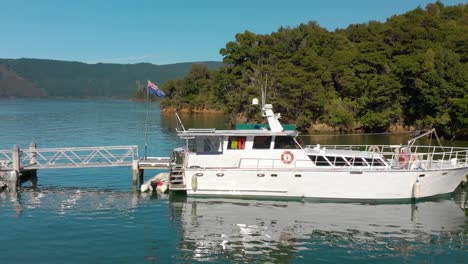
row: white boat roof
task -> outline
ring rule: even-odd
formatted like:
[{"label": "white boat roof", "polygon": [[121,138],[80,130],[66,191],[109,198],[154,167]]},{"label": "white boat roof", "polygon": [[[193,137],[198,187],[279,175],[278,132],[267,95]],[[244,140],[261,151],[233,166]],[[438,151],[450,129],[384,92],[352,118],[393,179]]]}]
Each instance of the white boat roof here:
[{"label": "white boat roof", "polygon": [[287,130],[279,132],[275,132],[270,130],[262,129],[255,129],[223,130],[218,130],[214,128],[208,129],[194,129],[193,128],[183,131],[177,131],[177,136],[182,137],[210,136],[297,136],[300,132],[293,130]]}]

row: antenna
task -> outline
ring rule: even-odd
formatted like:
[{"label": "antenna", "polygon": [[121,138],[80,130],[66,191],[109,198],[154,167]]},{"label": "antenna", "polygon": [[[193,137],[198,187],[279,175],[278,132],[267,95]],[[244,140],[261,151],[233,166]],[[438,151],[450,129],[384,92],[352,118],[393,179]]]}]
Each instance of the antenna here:
[{"label": "antenna", "polygon": [[265,106],[266,102],[267,91],[268,79],[268,73],[266,73],[265,76],[265,85],[262,89],[262,109]]},{"label": "antenna", "polygon": [[[175,113],[178,124],[177,128],[176,126],[176,131],[179,132],[183,132],[181,131],[185,132],[185,128],[177,112],[177,110]],[[183,130],[178,130],[178,128],[179,124],[180,126],[182,129]]]},{"label": "antenna", "polygon": [[[146,90],[146,116],[145,127],[146,125],[145,132],[145,139],[144,156],[145,161],[147,158],[147,147],[148,129],[148,121],[149,103],[149,99],[148,101],[149,93],[149,88],[147,85]],[[148,79],[148,85],[150,81]]]}]

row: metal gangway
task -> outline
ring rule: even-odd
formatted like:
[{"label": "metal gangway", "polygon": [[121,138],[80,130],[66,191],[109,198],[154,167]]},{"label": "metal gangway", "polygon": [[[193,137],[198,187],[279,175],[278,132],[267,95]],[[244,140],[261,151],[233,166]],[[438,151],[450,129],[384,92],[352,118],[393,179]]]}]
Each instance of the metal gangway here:
[{"label": "metal gangway", "polygon": [[76,147],[58,148],[37,148],[35,143],[31,143],[28,149],[21,150],[16,144],[11,150],[0,150],[0,192],[6,187],[10,190],[14,190],[20,183],[22,179],[26,179],[37,176],[36,172],[40,169],[62,169],[127,166],[132,168],[132,179],[134,190],[137,190],[138,177],[140,184],[144,182],[144,170],[165,169],[169,169],[171,165],[171,157],[145,157],[143,160],[138,157],[138,145],[116,146]]},{"label": "metal gangway", "polygon": [[15,145],[12,150],[0,150],[0,169],[6,170],[11,169],[20,172],[24,170],[50,169],[104,167],[128,166],[132,166],[134,160],[138,160],[138,146],[134,145],[124,146],[106,146],[84,147],[54,148],[36,148],[35,144],[30,144],[29,149],[21,150]]}]

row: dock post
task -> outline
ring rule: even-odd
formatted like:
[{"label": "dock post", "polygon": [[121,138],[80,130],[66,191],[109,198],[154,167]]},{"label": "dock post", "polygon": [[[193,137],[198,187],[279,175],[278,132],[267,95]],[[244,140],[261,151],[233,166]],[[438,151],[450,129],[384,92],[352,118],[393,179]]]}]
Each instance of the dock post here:
[{"label": "dock post", "polygon": [[141,186],[144,182],[144,171],[143,169],[139,169],[139,187],[141,187]]},{"label": "dock post", "polygon": [[[12,161],[13,169],[16,173],[14,174],[18,176],[17,177],[13,177],[15,182],[15,186],[18,186],[19,184],[19,178],[21,165],[20,164],[20,150],[18,145],[14,145],[12,151]],[[11,190],[11,187],[10,188]]]},{"label": "dock post", "polygon": [[32,142],[31,142],[29,146],[30,158],[30,164],[35,164],[36,162],[36,147],[37,147],[36,143]]},{"label": "dock post", "polygon": [[18,145],[14,145],[12,151],[12,160],[13,170],[17,171],[18,175],[20,172],[20,167],[21,169],[20,160],[20,150]]},{"label": "dock post", "polygon": [[132,167],[132,180],[133,190],[136,191],[137,191],[138,171],[139,173],[139,160],[133,160]]},{"label": "dock post", "polygon": [[17,171],[12,170],[4,172],[1,176],[0,174],[0,192],[6,188],[7,191],[12,192],[16,192],[18,186],[19,178]]},{"label": "dock post", "polygon": [[[30,165],[36,164],[36,157],[37,155],[36,150],[37,146],[36,143],[32,142],[31,142],[29,146],[30,160]],[[36,177],[37,175],[37,170],[31,170],[30,172],[30,176],[32,177]]]}]

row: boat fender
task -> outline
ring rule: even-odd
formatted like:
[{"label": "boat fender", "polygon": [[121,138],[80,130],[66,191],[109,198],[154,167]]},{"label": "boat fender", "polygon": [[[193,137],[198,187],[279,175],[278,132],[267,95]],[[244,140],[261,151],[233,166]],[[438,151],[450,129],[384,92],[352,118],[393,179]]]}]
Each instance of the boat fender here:
[{"label": "boat fender", "polygon": [[194,175],[193,173],[191,181],[191,186],[193,191],[196,192],[198,188],[198,178],[195,173]]},{"label": "boat fender", "polygon": [[379,147],[375,145],[372,145],[368,147],[368,152],[371,152],[380,153],[380,149]]},{"label": "boat fender", "polygon": [[413,186],[413,198],[419,198],[420,196],[420,184],[418,179],[417,179]]},{"label": "boat fender", "polygon": [[290,151],[284,151],[281,155],[281,159],[283,163],[287,164],[291,164],[294,160],[294,154]]}]

